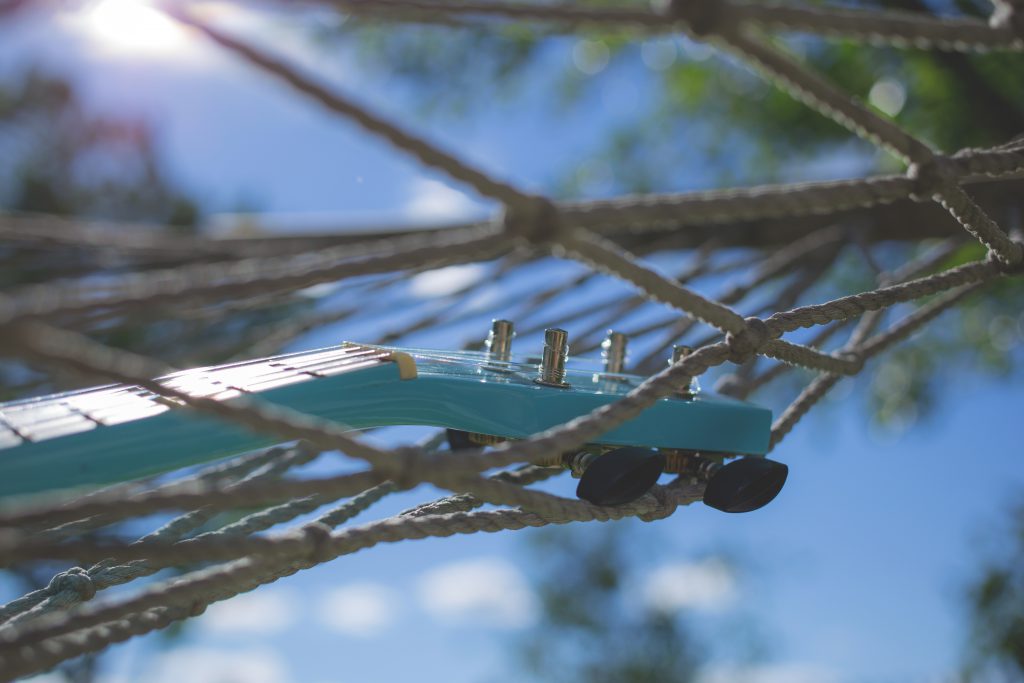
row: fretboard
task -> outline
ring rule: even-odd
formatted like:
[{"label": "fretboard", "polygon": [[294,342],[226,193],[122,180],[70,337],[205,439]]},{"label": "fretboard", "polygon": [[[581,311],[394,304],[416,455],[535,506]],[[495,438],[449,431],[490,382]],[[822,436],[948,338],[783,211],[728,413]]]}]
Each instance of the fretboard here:
[{"label": "fretboard", "polygon": [[[36,442],[150,417],[172,409],[172,402],[157,394],[137,386],[123,385],[109,385],[91,389],[0,404],[0,449],[11,448],[26,442]],[[244,394],[254,394],[289,385],[360,370],[393,360],[393,353],[386,349],[347,344],[327,349],[177,372],[158,379],[160,384],[195,397],[225,400]]]}]

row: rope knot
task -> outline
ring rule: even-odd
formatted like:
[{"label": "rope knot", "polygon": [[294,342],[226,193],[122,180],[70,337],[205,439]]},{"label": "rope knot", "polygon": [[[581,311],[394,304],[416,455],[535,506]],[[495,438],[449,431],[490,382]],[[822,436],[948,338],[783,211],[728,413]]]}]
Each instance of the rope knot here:
[{"label": "rope knot", "polygon": [[80,567],[73,567],[55,575],[47,586],[47,591],[52,595],[67,591],[75,593],[81,601],[86,601],[95,596],[97,589],[91,577],[86,570]]},{"label": "rope knot", "polygon": [[1008,29],[1019,36],[1024,37],[1024,0],[994,0],[994,8],[989,20],[989,24],[992,28],[1003,29]]},{"label": "rope knot", "polygon": [[934,155],[930,159],[920,162],[914,162],[909,165],[906,174],[907,178],[912,181],[913,187],[909,197],[916,201],[926,201],[932,199],[947,183],[956,182],[959,176],[957,166],[950,158],[940,155]]},{"label": "rope knot", "polygon": [[986,255],[987,262],[996,266],[1000,272],[1006,275],[1019,275],[1024,274],[1024,242],[1017,240],[1012,240],[1013,249],[1011,261],[1007,261],[994,251],[990,250]]},{"label": "rope knot", "polygon": [[670,19],[684,23],[695,37],[701,37],[720,32],[724,26],[724,20],[727,14],[728,4],[723,0],[655,0],[654,9]]},{"label": "rope knot", "polygon": [[398,490],[403,491],[413,489],[424,482],[425,471],[430,469],[435,459],[433,454],[425,453],[419,448],[407,446],[395,448],[385,466],[377,465],[375,469],[386,476],[395,486]]},{"label": "rope knot", "polygon": [[649,494],[653,496],[657,502],[657,507],[649,512],[638,515],[641,520],[645,522],[651,522],[666,518],[674,514],[678,506],[678,502],[677,497],[670,492],[667,487],[656,485],[649,490]]},{"label": "rope knot", "polygon": [[865,361],[863,354],[858,351],[852,350],[843,350],[835,353],[834,356],[849,363],[853,366],[852,370],[850,374],[858,374],[863,368]]},{"label": "rope knot", "polygon": [[725,342],[730,352],[728,358],[733,363],[740,364],[752,358],[763,345],[771,340],[771,333],[767,325],[761,319],[754,317],[744,319],[745,327],[740,333],[727,333]]},{"label": "rope knot", "polygon": [[333,558],[330,551],[330,543],[332,539],[332,533],[330,528],[326,524],[314,522],[304,525],[301,530],[306,539],[310,541],[312,545],[312,551],[310,552],[309,559],[317,564],[325,562]]},{"label": "rope knot", "polygon": [[533,196],[515,203],[506,205],[500,218],[503,229],[506,234],[523,239],[532,244],[549,244],[556,240],[561,228],[558,211],[554,204],[547,197]]}]

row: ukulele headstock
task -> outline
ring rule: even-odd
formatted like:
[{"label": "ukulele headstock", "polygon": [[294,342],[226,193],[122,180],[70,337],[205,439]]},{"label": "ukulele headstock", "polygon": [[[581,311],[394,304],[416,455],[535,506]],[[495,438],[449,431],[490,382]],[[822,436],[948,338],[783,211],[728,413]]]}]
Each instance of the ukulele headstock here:
[{"label": "ukulele headstock", "polygon": [[[640,444],[596,443],[579,452],[555,455],[543,465],[564,467],[580,480],[576,495],[595,504],[612,505],[627,503],[644,494],[667,472],[702,481],[706,484],[705,504],[726,512],[748,512],[762,507],[775,498],[781,490],[788,474],[787,466],[761,457],[743,458],[726,463],[727,459],[745,453],[672,447],[652,433],[648,442]],[[543,352],[537,357],[517,356],[512,352],[513,324],[506,320],[495,320],[482,352],[465,351],[439,358],[432,352],[407,351],[416,359],[421,372],[455,374],[481,381],[536,387],[540,391],[565,392],[566,398],[582,394],[624,396],[641,384],[644,378],[626,372],[627,336],[611,330],[602,344],[601,366],[590,371],[568,366],[568,333],[556,327],[545,331]],[[453,450],[492,445],[514,437],[448,429],[449,444]],[[699,405],[703,401],[722,401],[702,395],[696,377],[683,382],[674,396],[664,401]],[[690,346],[674,346],[669,363],[675,364],[694,351]],[[736,429],[749,428],[749,424],[737,424]]]}]

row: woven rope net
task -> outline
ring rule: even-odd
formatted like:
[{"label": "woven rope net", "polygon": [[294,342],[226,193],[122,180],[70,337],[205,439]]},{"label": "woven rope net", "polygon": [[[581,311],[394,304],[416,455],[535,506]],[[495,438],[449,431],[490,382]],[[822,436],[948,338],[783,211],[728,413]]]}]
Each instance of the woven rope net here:
[{"label": "woven rope net", "polygon": [[[37,368],[135,384],[187,404],[183,407],[274,435],[283,444],[174,477],[115,486],[75,499],[33,498],[0,508],[0,556],[5,567],[43,559],[82,563],[55,575],[48,585],[0,607],[0,678],[11,681],[202,613],[207,606],[325,562],[383,543],[633,516],[653,522],[702,497],[701,485],[682,478],[623,506],[601,507],[529,487],[559,472],[535,463],[582,446],[712,368],[730,363],[738,367],[718,389],[745,398],[793,368],[808,368],[814,376],[772,425],[772,449],[839,382],[980,288],[1023,271],[1024,247],[1004,219],[975,200],[988,186],[1016,182],[1024,170],[1024,139],[990,148],[940,152],[842,91],[772,44],[766,31],[798,31],[898,47],[961,51],[1024,50],[1024,9],[1009,0],[998,2],[990,23],[895,12],[695,0],[650,9],[419,0],[332,0],[332,7],[384,21],[441,23],[529,21],[563,33],[586,27],[628,28],[640,34],[680,32],[739,59],[778,88],[904,163],[906,173],[841,181],[742,188],[688,194],[626,196],[610,200],[560,202],[517,188],[371,111],[254,45],[227,34],[180,6],[165,11],[281,84],[503,208],[491,221],[385,234],[225,240],[129,236],[91,225],[9,215],[0,222],[2,239],[57,248],[113,250],[136,271],[91,281],[53,281],[0,295],[3,353]],[[585,272],[515,299],[525,334],[555,323],[588,320],[573,351],[585,352],[608,325],[653,302],[665,315],[632,333],[657,339],[636,368],[652,375],[624,399],[552,430],[493,448],[450,452],[439,436],[395,449],[381,448],[339,426],[258,401],[223,403],[190,397],[150,380],[170,370],[161,362],[99,344],[85,334],[109,317],[152,306],[198,316],[224,306],[254,310],[279,303],[316,284],[336,283],[363,301],[411,274],[458,264],[488,262],[498,280],[551,256],[585,265]],[[886,221],[901,220],[922,225],[920,238],[940,237],[898,269],[878,272],[876,286],[819,303],[797,305],[856,236],[843,228],[854,216],[867,243],[884,239]],[[424,329],[458,322],[475,287],[470,283],[376,341],[393,342]],[[427,482],[451,494],[375,522],[345,525],[382,498]],[[279,326],[245,349],[249,357],[269,354],[308,330],[353,316],[359,305]],[[287,476],[327,451],[339,451],[365,468],[316,479]],[[551,305],[603,276],[630,287],[612,300]],[[739,245],[756,227],[776,249],[723,261],[702,257],[714,249]],[[138,540],[105,533],[124,520],[157,513],[178,515]],[[689,249],[696,257],[669,278],[646,260],[651,254]],[[942,270],[952,253],[970,239],[984,245],[985,258]],[[695,351],[655,373],[668,346],[689,335]],[[713,297],[698,292],[702,277],[716,280],[747,272]],[[106,588],[140,580],[136,592],[105,598]],[[780,281],[769,300],[748,305],[751,294]],[[143,580],[170,566],[187,568],[173,579]],[[226,510],[245,512],[210,529]],[[313,513],[316,520],[289,527],[289,522]],[[963,230],[949,232],[950,217]]]}]

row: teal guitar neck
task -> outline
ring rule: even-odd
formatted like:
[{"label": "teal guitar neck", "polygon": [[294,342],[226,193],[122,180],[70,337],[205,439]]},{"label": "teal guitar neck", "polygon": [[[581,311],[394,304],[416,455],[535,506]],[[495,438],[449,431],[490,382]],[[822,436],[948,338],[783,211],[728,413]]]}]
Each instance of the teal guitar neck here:
[{"label": "teal guitar neck", "polygon": [[[549,333],[548,344],[539,362],[517,357],[494,345],[485,352],[447,352],[351,344],[227,365],[191,369],[159,378],[160,384],[194,396],[230,401],[243,394],[336,422],[354,430],[393,425],[422,425],[442,427],[481,443],[526,438],[620,399],[644,379],[621,372],[621,365],[607,362],[599,372],[565,368],[565,337]],[[0,404],[0,496],[123,482],[222,458],[273,443],[271,437],[176,406],[173,401],[136,386],[112,385]],[[681,395],[662,399],[633,419],[600,436],[598,447],[605,449],[623,447],[735,455],[763,455],[768,447],[771,412],[749,403],[685,390]]]}]

